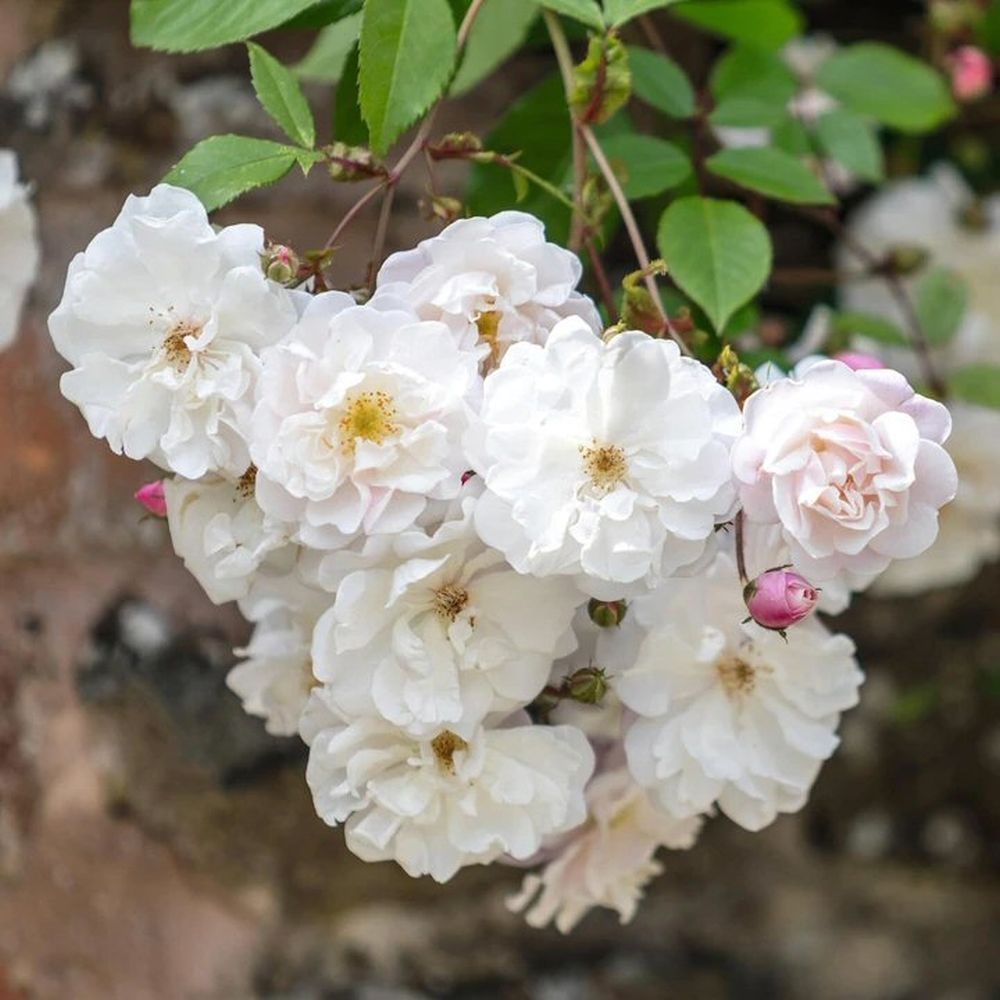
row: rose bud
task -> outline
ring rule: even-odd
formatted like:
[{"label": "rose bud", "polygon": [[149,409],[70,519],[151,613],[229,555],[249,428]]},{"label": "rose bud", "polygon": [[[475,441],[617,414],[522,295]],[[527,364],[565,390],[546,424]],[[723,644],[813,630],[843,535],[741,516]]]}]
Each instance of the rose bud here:
[{"label": "rose bud", "polygon": [[287,284],[296,279],[300,266],[300,262],[298,257],[290,247],[278,244],[270,244],[261,256],[263,271],[268,278],[280,284]]},{"label": "rose bud", "polygon": [[857,371],[869,369],[883,369],[887,366],[880,359],[872,355],[860,352],[852,351],[847,351],[834,354],[834,359],[846,365],[853,370]]},{"label": "rose bud", "polygon": [[627,604],[624,600],[610,601],[602,601],[595,599],[591,599],[588,605],[588,613],[591,621],[602,628],[618,627],[624,619],[627,611]]},{"label": "rose bud", "polygon": [[762,627],[781,632],[808,616],[817,604],[819,591],[798,573],[782,568],[767,570],[744,587],[744,599],[751,618]]},{"label": "rose bud", "polygon": [[973,101],[986,95],[991,90],[993,82],[993,69],[990,57],[980,49],[974,46],[961,46],[949,58],[952,80],[952,89],[956,98],[961,101]]},{"label": "rose bud", "polygon": [[167,509],[164,488],[162,479],[145,484],[134,493],[134,498],[154,516],[163,518],[167,517]]},{"label": "rose bud", "polygon": [[608,689],[608,682],[603,670],[598,667],[586,667],[578,670],[568,677],[565,683],[565,691],[568,696],[575,701],[584,704],[595,705],[601,702]]}]

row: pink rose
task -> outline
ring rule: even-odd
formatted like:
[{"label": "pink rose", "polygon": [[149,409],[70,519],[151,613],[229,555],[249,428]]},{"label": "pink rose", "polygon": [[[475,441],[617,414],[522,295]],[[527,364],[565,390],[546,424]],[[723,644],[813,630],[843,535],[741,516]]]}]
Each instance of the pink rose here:
[{"label": "pink rose", "polygon": [[806,579],[796,572],[781,568],[766,571],[745,586],[744,599],[751,616],[756,623],[767,629],[782,631],[805,618],[812,612],[818,601],[819,593]]},{"label": "pink rose", "polygon": [[744,407],[745,430],[733,448],[733,465],[747,519],[757,523],[780,524],[792,563],[813,581],[828,581],[844,570],[868,575],[882,571],[894,559],[916,556],[931,546],[937,534],[937,510],[954,497],[958,483],[954,464],[942,446],[950,431],[951,419],[944,405],[917,394],[899,372],[889,369],[855,371],[839,361],[830,360],[815,364],[799,377],[778,380],[753,394]]},{"label": "pink rose", "polygon": [[953,52],[949,58],[952,78],[952,87],[955,97],[961,101],[972,101],[984,96],[993,88],[993,70],[991,58],[980,49],[974,46],[962,46]]},{"label": "pink rose", "polygon": [[152,514],[158,517],[167,517],[167,508],[163,482],[159,480],[145,484],[135,492],[134,498]]}]

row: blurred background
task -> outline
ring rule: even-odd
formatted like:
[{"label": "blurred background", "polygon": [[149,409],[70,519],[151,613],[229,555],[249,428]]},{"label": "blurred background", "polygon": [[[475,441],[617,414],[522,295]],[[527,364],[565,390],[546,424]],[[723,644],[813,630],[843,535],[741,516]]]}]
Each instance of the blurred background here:
[{"label": "blurred background", "polygon": [[[224,687],[224,676],[247,630],[234,610],[213,607],[173,554],[164,523],[144,518],[131,493],[157,471],[111,455],[57,390],[63,365],[48,342],[45,318],[59,300],[68,259],[114,219],[127,192],[145,192],[198,139],[220,131],[272,135],[250,87],[243,48],[175,58],[129,47],[126,0],[0,0],[0,146],[15,149],[39,210],[43,265],[15,343],[0,355],[0,998],[358,998],[396,1000],[421,997],[634,998],[984,998],[1000,996],[1000,569],[990,566],[966,586],[911,599],[860,599],[839,625],[856,638],[868,677],[860,706],[844,718],[842,751],[824,768],[807,809],[754,836],[721,819],[710,823],[695,851],[671,854],[632,926],[603,911],[590,915],[571,937],[528,929],[503,903],[521,876],[500,868],[466,870],[445,887],[355,859],[314,814],[303,777],[304,747],[268,736]],[[219,222],[256,221],[277,241],[318,247],[358,193],[317,173],[244,198],[219,215]],[[872,36],[915,48],[922,3],[833,1],[808,5],[811,23],[845,41]],[[446,105],[440,127],[486,131],[524,88],[552,69],[548,55],[528,53],[467,98]],[[981,185],[994,173],[1000,106],[981,106],[977,120],[945,134],[927,155],[976,153]],[[437,228],[420,215],[424,179],[417,173],[402,184],[388,247],[411,245]],[[780,261],[829,264],[824,235],[778,216],[773,219]],[[351,229],[332,271],[342,286],[363,279],[373,218]],[[776,288],[765,302],[775,321],[794,331],[822,289]],[[712,41],[670,25],[668,48],[696,75],[714,52]],[[306,51],[310,37],[287,33],[266,42],[289,61]],[[624,245],[609,251],[618,275],[632,268]],[[903,143],[894,152],[898,168],[919,169]],[[460,194],[462,171],[442,176]],[[317,88],[317,107],[329,107],[328,89]]]}]

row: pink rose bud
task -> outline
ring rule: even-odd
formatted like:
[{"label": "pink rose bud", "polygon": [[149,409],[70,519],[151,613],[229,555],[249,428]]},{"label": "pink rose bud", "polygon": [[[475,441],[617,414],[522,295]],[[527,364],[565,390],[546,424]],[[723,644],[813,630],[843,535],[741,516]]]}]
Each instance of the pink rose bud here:
[{"label": "pink rose bud", "polygon": [[878,357],[861,352],[847,351],[838,353],[833,356],[835,360],[839,361],[855,371],[870,369],[883,369],[887,367]]},{"label": "pink rose bud", "polygon": [[951,70],[953,94],[959,101],[973,101],[989,93],[993,84],[993,70],[991,58],[980,49],[974,46],[962,46],[953,52],[949,58]]},{"label": "pink rose bud", "polygon": [[751,616],[756,623],[767,629],[782,631],[807,617],[814,609],[818,600],[818,590],[796,572],[780,568],[766,571],[744,587],[744,599]]},{"label": "pink rose bud", "polygon": [[155,516],[163,518],[167,517],[167,508],[163,482],[159,480],[145,484],[136,491],[134,496],[149,512]]}]

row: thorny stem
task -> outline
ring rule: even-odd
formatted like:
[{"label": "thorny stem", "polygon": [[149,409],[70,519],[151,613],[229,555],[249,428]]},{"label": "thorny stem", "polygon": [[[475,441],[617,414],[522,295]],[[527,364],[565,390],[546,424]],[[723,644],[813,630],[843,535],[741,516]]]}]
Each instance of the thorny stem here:
[{"label": "thorny stem", "polygon": [[[581,137],[590,151],[612,194],[620,213],[640,268],[649,269],[650,261],[640,230],[627,198],[595,134],[589,125],[579,120],[570,108],[574,126],[574,138]],[[561,72],[568,100],[572,93],[573,63],[567,40],[558,17],[547,9],[543,9],[543,14]],[[647,274],[644,279],[649,293],[662,319],[666,332],[677,342],[683,353],[690,353],[689,349],[672,324],[663,306],[658,287],[653,274]],[[574,219],[583,215],[579,191],[576,197],[577,209],[574,213]],[[583,171],[574,170],[578,179],[585,174],[585,164]]]},{"label": "thorny stem", "polygon": [[[386,226],[393,199],[393,191],[400,178],[413,160],[425,146],[431,131],[441,103],[440,98],[428,112],[414,137],[382,182],[365,192],[344,216],[325,244],[328,249],[366,205],[383,189],[387,191],[383,206],[383,212],[386,217]],[[458,30],[456,38],[456,53],[460,53],[463,49],[475,20],[487,0],[473,0]],[[376,229],[376,255],[371,265],[371,272],[377,273],[378,259],[384,245],[385,233],[380,236]],[[387,202],[390,209],[384,209]],[[378,226],[382,226],[381,216]]]},{"label": "thorny stem", "polygon": [[735,545],[738,574],[741,582],[745,587],[748,582],[748,577],[746,569],[744,542],[744,512],[741,508],[736,514],[734,519],[735,531]]},{"label": "thorny stem", "polygon": [[[569,242],[569,248],[576,253],[585,240],[587,227],[583,209],[583,190],[587,172],[586,153],[583,136],[576,119],[570,110],[573,160],[574,193]],[[543,15],[560,70],[568,104],[573,91],[573,61],[567,40],[557,16],[552,11],[543,8]]]}]

